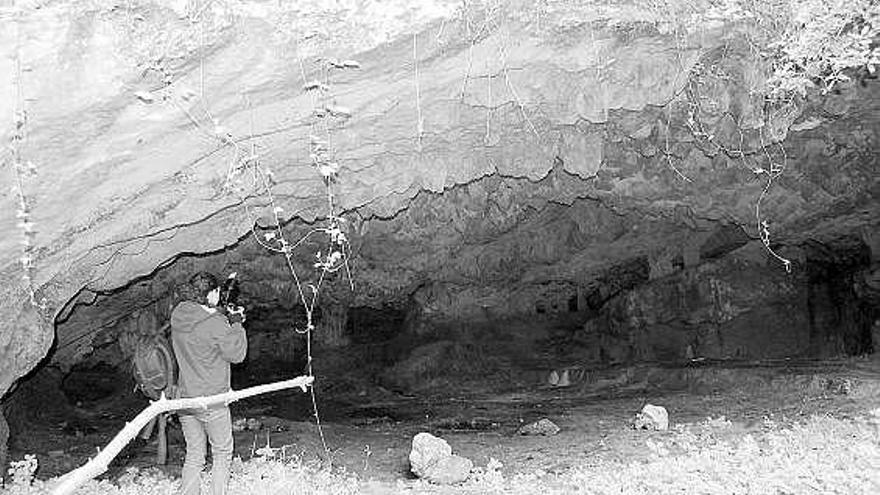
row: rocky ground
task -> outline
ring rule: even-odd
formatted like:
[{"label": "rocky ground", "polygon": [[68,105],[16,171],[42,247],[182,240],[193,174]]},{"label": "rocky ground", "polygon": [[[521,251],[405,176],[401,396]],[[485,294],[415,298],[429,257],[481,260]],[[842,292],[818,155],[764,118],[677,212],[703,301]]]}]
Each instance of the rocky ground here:
[{"label": "rocky ground", "polygon": [[[794,424],[816,414],[858,421],[880,406],[880,361],[858,358],[848,360],[762,363],[695,363],[678,369],[646,367],[616,370],[629,380],[580,382],[566,387],[542,386],[472,391],[464,395],[451,388],[420,397],[403,396],[374,386],[357,390],[316,390],[327,450],[322,445],[318,430],[310,416],[308,396],[296,391],[248,400],[233,406],[241,431],[236,431],[236,454],[247,460],[268,444],[278,455],[327,458],[356,476],[370,489],[415,482],[407,460],[415,434],[427,431],[448,441],[454,453],[472,460],[475,466],[485,468],[495,458],[505,475],[516,473],[562,473],[571,468],[608,461],[646,460],[654,454],[646,445],[672,433],[631,429],[632,418],[646,402],[664,406],[670,413],[670,427],[709,421],[718,439],[735,439],[749,432],[759,432],[769,424]],[[35,452],[40,462],[39,478],[53,478],[83,463],[119,429],[142,405],[138,397],[130,394],[78,406],[72,416],[47,418],[26,434],[15,435],[11,451],[13,458]],[[132,467],[153,467],[156,443],[135,443],[115,462],[107,476],[114,479]],[[184,449],[180,428],[171,423],[168,464],[160,468],[169,475],[179,475]],[[559,434],[548,436],[519,435],[520,427],[545,417],[560,427]]]}]

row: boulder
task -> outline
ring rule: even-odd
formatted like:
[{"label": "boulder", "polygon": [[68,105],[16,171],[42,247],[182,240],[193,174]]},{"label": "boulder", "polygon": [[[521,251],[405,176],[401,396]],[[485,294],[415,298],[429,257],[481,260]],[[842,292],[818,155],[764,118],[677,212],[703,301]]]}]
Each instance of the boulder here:
[{"label": "boulder", "polygon": [[440,484],[455,484],[466,480],[473,466],[472,461],[463,457],[452,454],[452,449],[446,441],[427,433],[423,432],[416,435],[413,439],[412,448],[409,458],[412,472],[417,476],[430,482]]},{"label": "boulder", "polygon": [[441,459],[452,455],[452,450],[450,445],[444,440],[434,436],[429,433],[422,432],[417,434],[413,439],[411,452],[409,456],[412,471],[416,476],[423,477],[427,471]]}]

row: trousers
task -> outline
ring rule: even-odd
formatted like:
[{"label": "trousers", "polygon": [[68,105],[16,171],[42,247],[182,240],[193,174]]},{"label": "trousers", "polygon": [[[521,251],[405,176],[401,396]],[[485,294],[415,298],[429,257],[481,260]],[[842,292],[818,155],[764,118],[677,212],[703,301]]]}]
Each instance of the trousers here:
[{"label": "trousers", "polygon": [[231,415],[228,406],[203,410],[180,411],[179,417],[186,444],[186,453],[181,476],[180,495],[200,495],[200,477],[205,465],[207,442],[211,445],[212,460],[211,479],[211,495],[226,495],[233,450],[233,441]]}]

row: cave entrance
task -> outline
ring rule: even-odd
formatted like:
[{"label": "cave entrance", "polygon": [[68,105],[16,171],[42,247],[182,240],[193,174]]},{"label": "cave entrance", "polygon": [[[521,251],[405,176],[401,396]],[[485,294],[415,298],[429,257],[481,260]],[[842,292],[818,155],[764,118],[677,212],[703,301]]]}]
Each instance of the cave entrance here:
[{"label": "cave entrance", "polygon": [[[873,357],[848,359],[869,350],[871,318],[877,319],[868,293],[856,283],[871,266],[859,251],[840,260],[812,253],[809,266],[794,277],[770,270],[752,251],[738,251],[704,266],[654,277],[645,258],[633,258],[587,284],[565,281],[517,288],[509,300],[522,311],[510,316],[485,303],[462,319],[438,318],[429,313],[438,300],[453,300],[450,289],[419,289],[390,304],[350,305],[337,287],[329,286],[326,305],[319,305],[313,315],[317,333],[329,327],[328,337],[316,336],[312,343],[315,401],[298,390],[248,398],[232,405],[238,454],[249,459],[260,446],[286,444],[320,458],[324,441],[339,451],[345,465],[364,470],[364,445],[384,454],[371,459],[373,473],[388,480],[400,475],[410,436],[426,429],[457,439],[460,451],[479,457],[487,446],[480,435],[492,435],[502,454],[521,462],[549,462],[552,456],[541,454],[519,436],[520,427],[549,417],[570,433],[559,440],[562,454],[578,457],[577,445],[614,435],[623,439],[632,415],[647,401],[661,402],[675,412],[678,421],[695,421],[707,415],[731,415],[750,431],[767,411],[793,413],[806,397],[829,397],[813,411],[858,409],[880,378]],[[175,287],[193,270],[242,273],[243,302],[248,308],[248,357],[231,371],[235,390],[303,374],[308,363],[304,308],[290,297],[291,287],[266,274],[261,279],[245,256],[224,254],[182,260],[114,292],[87,295],[57,322],[58,342],[42,366],[23,381],[5,409],[15,432],[12,445],[13,456],[38,451],[43,478],[61,474],[79,465],[148,403],[134,388],[128,363],[134,336],[160,328],[175,304]],[[154,467],[155,443],[143,441],[132,444],[111,467],[110,476],[118,476],[131,466]],[[179,474],[184,445],[180,427],[171,421],[169,474]],[[810,328],[827,328],[829,347],[811,348]],[[315,404],[323,426],[321,438],[315,423]]]}]

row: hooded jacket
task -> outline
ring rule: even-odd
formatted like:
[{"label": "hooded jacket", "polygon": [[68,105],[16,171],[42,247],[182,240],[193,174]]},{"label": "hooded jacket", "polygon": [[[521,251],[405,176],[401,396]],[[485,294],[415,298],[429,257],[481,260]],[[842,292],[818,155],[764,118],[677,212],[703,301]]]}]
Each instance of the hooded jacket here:
[{"label": "hooded jacket", "polygon": [[226,318],[218,312],[211,312],[199,304],[189,301],[183,301],[174,308],[171,316],[172,344],[179,367],[179,376],[178,383],[180,396],[186,398],[224,393],[230,390],[230,363],[238,363],[244,360],[247,350],[247,341],[245,331],[240,323],[229,324]]}]

